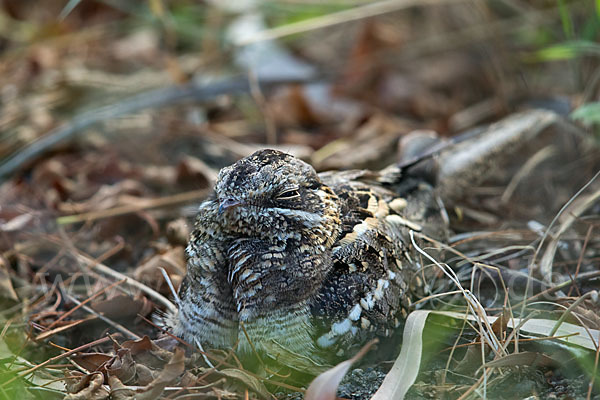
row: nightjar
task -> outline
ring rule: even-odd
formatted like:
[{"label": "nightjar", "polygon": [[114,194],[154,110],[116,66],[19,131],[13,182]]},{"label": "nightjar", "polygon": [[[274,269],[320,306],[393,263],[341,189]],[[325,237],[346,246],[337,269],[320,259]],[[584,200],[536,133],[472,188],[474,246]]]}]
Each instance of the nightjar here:
[{"label": "nightjar", "polygon": [[411,282],[418,282],[419,260],[408,239],[409,230],[421,230],[426,226],[436,228],[426,233],[439,238],[444,236],[446,228],[443,207],[435,196],[431,185],[393,166],[378,172],[362,170],[316,173],[312,166],[290,155],[274,150],[261,150],[220,171],[213,196],[201,204],[187,248],[187,273],[179,289],[179,313],[168,317],[172,332],[189,342],[209,348],[236,348],[242,353],[260,352],[272,354],[282,349],[316,360],[328,360],[359,344],[376,335],[389,335],[406,316],[410,301]]}]

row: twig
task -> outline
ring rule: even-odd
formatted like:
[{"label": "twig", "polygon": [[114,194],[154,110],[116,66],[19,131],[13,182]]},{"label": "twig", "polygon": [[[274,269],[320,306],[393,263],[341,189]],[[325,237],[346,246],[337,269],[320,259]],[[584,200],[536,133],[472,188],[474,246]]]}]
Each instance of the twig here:
[{"label": "twig", "polygon": [[22,378],[51,363],[59,360],[81,351],[93,346],[101,344],[109,340],[108,336],[86,344],[85,344],[74,349],[61,354],[51,358],[27,370],[7,381],[1,384],[0,383],[0,387],[4,387],[13,382],[18,378]]},{"label": "twig", "polygon": [[[409,232],[411,243],[415,249],[438,267],[462,292],[467,304],[473,315],[480,316],[477,321],[480,325],[480,333],[487,341],[488,345],[496,354],[499,350],[503,352],[500,342],[494,333],[489,323],[486,318],[482,318],[482,316],[487,316],[485,310],[473,293],[469,290],[464,289],[454,271],[445,264],[440,263],[418,246],[414,238],[414,231],[410,230]],[[428,239],[425,235],[419,235],[419,236]],[[481,324],[485,325],[485,329]]]},{"label": "twig", "polygon": [[[575,272],[572,278],[572,280],[577,278],[579,274],[581,265],[583,261],[584,257],[591,234],[594,228],[594,225],[590,225],[588,228],[580,254],[578,260]],[[578,293],[578,295],[581,295],[579,289],[576,285],[572,285],[569,291],[566,296],[570,297],[573,289],[575,289]]]},{"label": "twig", "polygon": [[[48,326],[47,329],[48,331],[74,312],[81,307],[112,288],[124,282],[126,280],[120,280],[122,281],[115,282],[108,286],[100,290],[93,295],[89,297],[84,301],[79,303],[75,307],[70,310],[66,312]],[[41,337],[38,336],[37,340]]]},{"label": "twig", "polygon": [[161,294],[147,286],[135,280],[134,279],[116,271],[105,265],[78,251],[75,255],[76,259],[87,264],[92,269],[96,271],[120,280],[124,280],[124,283],[129,286],[138,289],[167,308],[170,312],[176,312],[177,308],[174,304]]},{"label": "twig", "polygon": [[599,360],[600,350],[600,346],[597,346],[596,352],[595,354],[594,369],[592,375],[592,377],[589,383],[588,390],[586,398],[586,400],[590,400],[591,398],[592,391],[597,374]]},{"label": "twig", "polygon": [[197,199],[205,198],[209,192],[206,188],[202,190],[196,190],[144,201],[142,204],[129,205],[125,205],[107,209],[60,217],[56,219],[58,225],[64,225],[100,219],[110,217],[118,216],[147,209],[163,207],[186,202]]},{"label": "twig", "polygon": [[[552,264],[555,253],[558,247],[558,241],[560,237],[579,217],[583,213],[597,201],[600,197],[600,190],[597,190],[583,199],[583,203],[574,206],[570,213],[560,227],[545,250],[538,267],[541,274],[545,281],[551,283]],[[544,243],[545,239],[551,234],[551,230],[562,215],[600,175],[599,169],[594,176],[566,202],[556,215],[548,226],[537,247],[530,265],[535,266],[537,261],[537,257]]]},{"label": "twig", "polygon": [[558,320],[555,325],[550,332],[548,336],[554,336],[556,332],[560,326],[572,312],[576,307],[586,299],[592,296],[595,292],[591,291],[577,298],[577,300],[570,305],[561,316]]},{"label": "twig", "polygon": [[165,269],[166,268],[161,267],[159,268],[161,272],[161,273],[167,284],[168,285],[172,295],[175,300],[176,304],[179,307],[181,305],[181,301],[175,288],[170,277]]},{"label": "twig", "polygon": [[123,333],[127,336],[135,340],[140,340],[141,338],[140,336],[132,332],[120,324],[117,323],[99,313],[85,305],[84,305],[75,298],[69,294],[65,293],[65,297],[79,306],[87,312],[97,317],[108,324],[112,326]]},{"label": "twig", "polygon": [[75,246],[64,232],[60,232],[63,239],[62,241],[52,238],[48,238],[49,242],[59,246],[64,246],[66,244],[72,252],[72,256],[78,261],[86,264],[88,268],[105,275],[107,275],[119,280],[124,280],[124,284],[137,289],[144,293],[164,306],[173,313],[177,311],[177,307],[165,297],[149,287],[125,275],[114,270],[95,259],[85,254],[75,247]]},{"label": "twig", "polygon": [[569,286],[581,281],[589,280],[600,276],[600,271],[591,271],[586,273],[580,274],[574,278],[551,287],[528,298],[521,301],[514,306],[514,308],[528,304],[532,302],[533,300],[546,295],[549,295]]},{"label": "twig", "polygon": [[[223,81],[207,84],[196,81],[183,85],[173,86],[145,91],[115,104],[100,107],[77,115],[70,121],[51,131],[8,159],[0,165],[0,179],[16,172],[22,166],[50,149],[72,137],[83,130],[97,123],[116,118],[128,114],[146,109],[183,102],[189,100],[200,101],[210,99],[222,94],[231,94],[248,93],[250,89],[248,81],[244,78],[238,77],[230,77]],[[262,80],[259,83],[261,87],[268,88],[283,84],[294,83],[307,83],[317,80],[316,76],[307,78]]]},{"label": "twig", "polygon": [[504,205],[508,204],[509,201],[520,182],[540,164],[544,161],[557,153],[556,147],[552,145],[549,145],[540,150],[527,160],[527,161],[511,179],[500,199],[500,203]]}]

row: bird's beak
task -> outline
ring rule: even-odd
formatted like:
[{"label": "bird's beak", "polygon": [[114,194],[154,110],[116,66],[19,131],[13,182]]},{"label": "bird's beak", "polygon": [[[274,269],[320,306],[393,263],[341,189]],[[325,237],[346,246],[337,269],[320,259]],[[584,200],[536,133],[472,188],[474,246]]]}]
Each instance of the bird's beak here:
[{"label": "bird's beak", "polygon": [[220,202],[218,210],[218,214],[220,215],[226,210],[240,205],[241,203],[240,201],[232,198],[227,198]]}]

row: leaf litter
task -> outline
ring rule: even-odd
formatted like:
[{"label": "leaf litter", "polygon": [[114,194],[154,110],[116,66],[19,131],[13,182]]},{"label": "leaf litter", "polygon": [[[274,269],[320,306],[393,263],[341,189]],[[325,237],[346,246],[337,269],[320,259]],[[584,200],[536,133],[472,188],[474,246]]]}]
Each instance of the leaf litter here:
[{"label": "leaf litter", "polygon": [[[314,80],[294,77],[272,86],[242,80],[224,83],[222,91],[195,81],[224,78],[218,73],[236,51],[202,29],[203,24],[177,7],[157,2],[121,9],[104,2],[78,1],[63,20],[57,19],[65,3],[51,0],[46,15],[12,0],[0,6],[0,18],[16,29],[0,28],[1,163],[25,153],[0,185],[0,319],[0,396],[64,398],[292,398],[306,392],[307,398],[335,398],[338,385],[355,358],[331,370],[308,359],[295,367],[312,376],[294,380],[284,371],[255,371],[237,359],[234,350],[202,353],[164,334],[151,322],[154,314],[174,307],[168,280],[177,288],[185,271],[184,249],[195,205],[208,195],[217,170],[267,144],[301,156],[319,169],[381,168],[397,160],[397,144],[415,130],[435,130],[434,140],[447,141],[478,126],[489,126],[488,131],[526,133],[526,144],[501,149],[501,161],[487,181],[447,179],[461,158],[458,144],[437,155],[446,186],[440,185],[456,240],[421,249],[429,285],[404,324],[403,345],[381,343],[354,366],[388,374],[379,388],[367,381],[341,381],[345,398],[435,398],[588,397],[598,395],[598,320],[598,183],[591,179],[598,168],[597,147],[583,144],[590,136],[555,113],[531,111],[535,88],[525,94],[518,83],[524,77],[532,84],[549,78],[558,97],[543,99],[548,108],[559,109],[579,94],[567,85],[571,79],[522,64],[518,73],[502,45],[489,52],[485,46],[518,42],[511,35],[526,17],[549,25],[558,20],[556,10],[519,1],[511,3],[525,13],[508,18],[491,3],[483,2],[486,30],[481,30],[481,15],[464,1],[414,4],[417,14],[394,0],[363,7],[378,16],[366,20],[359,7],[303,21],[245,36],[254,43],[296,31],[288,44],[267,47],[269,60],[284,59],[294,68],[327,71]],[[214,5],[201,12],[214,12],[216,28],[224,30],[239,16]],[[591,186],[559,214],[560,208],[589,181]],[[157,20],[161,29],[144,21],[148,14]],[[41,143],[33,153],[24,150],[41,138]],[[573,3],[572,14],[578,18],[582,8]],[[280,349],[283,358],[293,360],[295,355]],[[496,35],[496,44],[484,42],[489,35]],[[260,14],[263,21],[282,16]],[[521,123],[533,129],[513,128]]]}]

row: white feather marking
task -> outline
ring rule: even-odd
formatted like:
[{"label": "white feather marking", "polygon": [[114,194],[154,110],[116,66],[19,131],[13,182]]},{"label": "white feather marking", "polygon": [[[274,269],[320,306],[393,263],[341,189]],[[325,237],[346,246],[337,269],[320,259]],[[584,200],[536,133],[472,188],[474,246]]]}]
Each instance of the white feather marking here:
[{"label": "white feather marking", "polygon": [[352,325],[351,321],[347,318],[337,323],[332,324],[331,332],[335,335],[342,335],[349,331]]},{"label": "white feather marking", "polygon": [[376,300],[380,300],[383,298],[384,290],[389,284],[387,280],[382,279],[378,279],[377,287],[374,292],[373,296]]},{"label": "white feather marking", "polygon": [[353,233],[354,231],[357,235],[361,235],[363,234],[367,231],[369,230],[369,225],[365,222],[364,221],[359,224],[355,225],[353,228]]},{"label": "white feather marking", "polygon": [[348,316],[349,319],[353,321],[357,321],[360,317],[362,312],[362,308],[361,308],[360,304],[356,304],[351,310]]},{"label": "white feather marking", "polygon": [[251,256],[251,254],[246,254],[235,264],[235,268],[231,270],[230,271],[228,278],[228,283],[232,283],[235,276],[241,269],[244,265],[244,264]]},{"label": "white feather marking", "polygon": [[329,331],[328,333],[321,336],[317,339],[317,345],[322,348],[327,348],[331,346],[336,342],[335,338],[331,334]]},{"label": "white feather marking", "polygon": [[252,274],[252,270],[248,269],[245,269],[239,277],[240,281],[244,281]]}]

